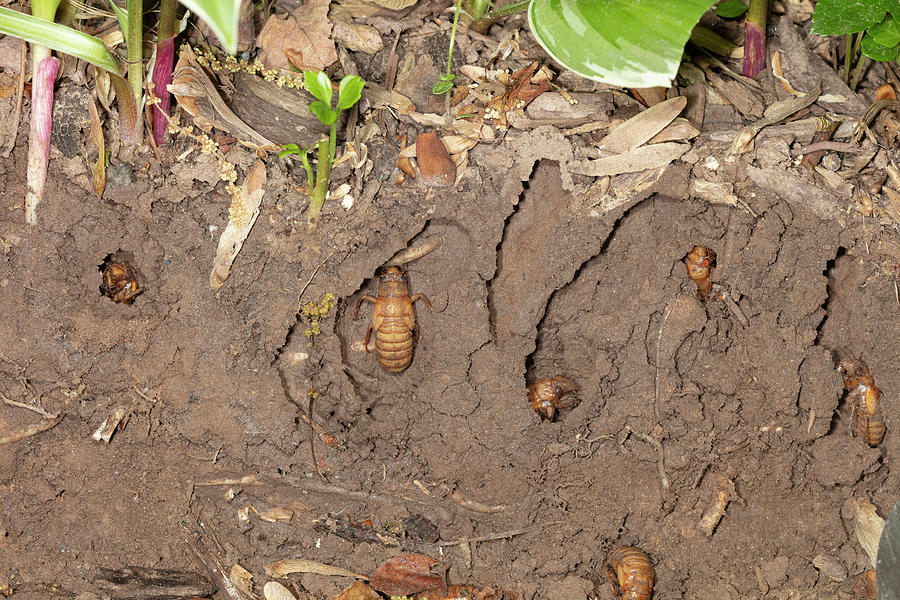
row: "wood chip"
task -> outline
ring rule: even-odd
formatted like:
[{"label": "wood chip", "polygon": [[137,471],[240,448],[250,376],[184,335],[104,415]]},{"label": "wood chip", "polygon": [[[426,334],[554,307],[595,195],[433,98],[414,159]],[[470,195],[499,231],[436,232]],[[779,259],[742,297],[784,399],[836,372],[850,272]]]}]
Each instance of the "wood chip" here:
[{"label": "wood chip", "polygon": [[229,212],[229,222],[220,238],[210,277],[210,287],[214,290],[218,290],[224,283],[229,275],[234,261],[251,229],[259,216],[261,201],[265,191],[263,187],[266,181],[266,172],[265,165],[261,160],[257,160],[246,178],[241,190],[240,198],[235,199]]}]

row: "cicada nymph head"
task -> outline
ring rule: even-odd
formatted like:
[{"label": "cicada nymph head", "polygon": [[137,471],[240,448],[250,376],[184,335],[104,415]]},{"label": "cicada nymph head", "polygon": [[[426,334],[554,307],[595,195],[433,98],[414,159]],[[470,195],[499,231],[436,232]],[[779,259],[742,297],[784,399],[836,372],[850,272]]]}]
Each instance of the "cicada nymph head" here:
[{"label": "cicada nymph head", "polygon": [[528,386],[528,395],[532,408],[543,418],[551,420],[561,408],[568,408],[569,404],[567,398],[570,394],[578,389],[574,382],[564,377],[556,377],[554,378],[541,378]]}]

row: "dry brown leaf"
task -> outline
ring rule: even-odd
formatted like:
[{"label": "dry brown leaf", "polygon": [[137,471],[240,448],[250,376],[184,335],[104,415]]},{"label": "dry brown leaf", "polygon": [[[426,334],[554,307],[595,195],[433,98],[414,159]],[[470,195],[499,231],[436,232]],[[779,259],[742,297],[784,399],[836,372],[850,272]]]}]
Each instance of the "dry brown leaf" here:
[{"label": "dry brown leaf", "polygon": [[456,176],[456,167],[447,150],[434,132],[425,132],[418,135],[416,146],[416,156],[423,183],[428,186],[439,187],[449,187],[454,184]]},{"label": "dry brown leaf", "polygon": [[230,210],[229,222],[220,238],[210,276],[210,285],[213,290],[218,290],[224,283],[230,273],[232,265],[244,242],[259,215],[261,201],[265,191],[263,187],[266,182],[266,172],[265,165],[261,160],[257,160],[240,189],[240,198],[234,201]]},{"label": "dry brown leaf", "polygon": [[263,593],[265,600],[296,600],[295,596],[284,586],[278,582],[270,581],[265,584],[263,591]]},{"label": "dry brown leaf", "polygon": [[106,159],[105,142],[102,129],[102,125],[99,116],[94,100],[91,97],[88,101],[88,109],[90,121],[90,138],[99,153],[96,161],[89,161],[92,174],[92,183],[98,198],[102,198],[106,183],[105,163]]},{"label": "dry brown leaf", "polygon": [[671,141],[680,141],[694,138],[700,133],[687,119],[679,117],[675,119],[661,131],[651,138],[648,143],[653,144]]},{"label": "dry brown leaf", "polygon": [[876,96],[876,101],[886,99],[884,100],[889,100],[896,101],[897,99],[895,90],[891,84],[883,84],[877,89]]},{"label": "dry brown leaf", "polygon": [[309,70],[322,70],[327,66],[337,61],[338,57],[331,36],[332,26],[328,18],[329,0],[310,0],[286,18],[271,15],[257,38],[257,45],[261,50],[259,58],[269,68]]},{"label": "dry brown leaf", "polygon": [[855,513],[854,530],[860,544],[868,556],[872,566],[876,563],[881,534],[885,524],[885,520],[878,515],[875,508],[868,499],[862,498],[854,502]]},{"label": "dry brown leaf", "polygon": [[233,564],[230,570],[229,579],[238,589],[244,592],[249,596],[252,597],[252,579],[253,575],[239,564]]},{"label": "dry brown leaf", "polygon": [[625,173],[630,173],[662,167],[677,159],[690,149],[690,144],[681,144],[672,142],[637,147],[627,152],[598,159],[571,163],[569,170],[573,173],[597,177],[602,176],[610,176]]},{"label": "dry brown leaf", "polygon": [[360,581],[356,581],[349,587],[340,592],[333,600],[380,600],[381,596],[365,584]]},{"label": "dry brown leaf", "polygon": [[267,565],[264,567],[267,574],[273,577],[282,577],[294,573],[314,573],[324,575],[350,577],[359,579],[368,580],[366,576],[338,567],[319,562],[301,559],[285,559]]},{"label": "dry brown leaf", "polygon": [[399,10],[407,8],[417,3],[419,0],[368,0],[372,3],[391,10]]},{"label": "dry brown leaf", "polygon": [[624,153],[645,143],[671,123],[685,107],[687,103],[687,97],[680,96],[655,105],[626,121],[606,136],[601,143],[601,149],[615,153]]},{"label": "dry brown leaf", "polygon": [[889,215],[896,223],[900,224],[900,192],[888,187],[883,187],[883,190],[888,199],[888,203],[884,208]]},{"label": "dry brown leaf", "polygon": [[334,40],[352,51],[357,51],[369,54],[375,54],[384,48],[383,41],[377,29],[370,25],[353,23],[348,11],[341,9],[332,9],[333,36]]},{"label": "dry brown leaf", "polygon": [[868,569],[861,574],[859,578],[854,584],[852,588],[853,593],[858,597],[873,600],[877,599],[876,582],[876,570],[872,569]]},{"label": "dry brown leaf", "polygon": [[430,570],[437,562],[428,556],[417,554],[407,554],[389,560],[381,564],[376,570],[371,579],[370,584],[373,589],[380,591],[391,596],[401,596],[436,588],[442,585],[442,581],[439,576],[431,574]]}]

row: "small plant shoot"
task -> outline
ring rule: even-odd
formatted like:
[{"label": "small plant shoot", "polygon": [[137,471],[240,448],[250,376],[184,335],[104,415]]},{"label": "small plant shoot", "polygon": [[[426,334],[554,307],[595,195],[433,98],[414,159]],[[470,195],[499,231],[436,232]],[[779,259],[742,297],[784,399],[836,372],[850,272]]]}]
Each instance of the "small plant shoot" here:
[{"label": "small plant shoot", "polygon": [[[329,127],[329,137],[309,147],[301,148],[296,144],[286,144],[279,154],[282,158],[289,155],[298,155],[307,174],[307,187],[310,203],[308,214],[308,224],[310,232],[314,231],[329,188],[331,171],[335,156],[337,125],[341,111],[351,108],[359,101],[365,81],[355,75],[347,75],[339,82],[336,108],[332,108],[332,84],[327,74],[320,71],[305,71],[304,81],[308,91],[317,99],[310,106],[310,111],[325,125]],[[317,152],[318,164],[315,174],[309,161],[308,154],[314,147]]]}]

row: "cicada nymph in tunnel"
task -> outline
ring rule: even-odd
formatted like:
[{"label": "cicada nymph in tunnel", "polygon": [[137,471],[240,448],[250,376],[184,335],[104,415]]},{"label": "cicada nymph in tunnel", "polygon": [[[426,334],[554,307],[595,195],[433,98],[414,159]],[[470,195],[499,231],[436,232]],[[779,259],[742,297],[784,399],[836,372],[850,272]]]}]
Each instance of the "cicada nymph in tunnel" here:
[{"label": "cicada nymph in tunnel", "polygon": [[528,386],[528,395],[532,408],[543,418],[552,420],[560,408],[568,407],[567,396],[578,389],[574,382],[564,377],[556,377],[554,378],[541,378]]},{"label": "cicada nymph in tunnel", "polygon": [[621,593],[620,600],[648,600],[652,597],[655,575],[654,569],[647,554],[635,546],[624,546],[617,549],[611,554],[607,567],[607,577],[613,589],[614,594]]},{"label": "cicada nymph in tunnel", "polygon": [[845,388],[848,392],[848,400],[851,410],[851,430],[860,435],[869,446],[877,446],[885,437],[886,427],[880,408],[881,392],[874,384],[874,380],[865,364],[857,360],[849,359],[844,361],[837,367],[843,378]]},{"label": "cicada nymph in tunnel", "polygon": [[694,281],[697,286],[701,300],[705,301],[709,296],[712,286],[711,275],[715,265],[716,255],[714,251],[708,248],[701,246],[696,246],[684,257],[684,260],[689,278]]}]

